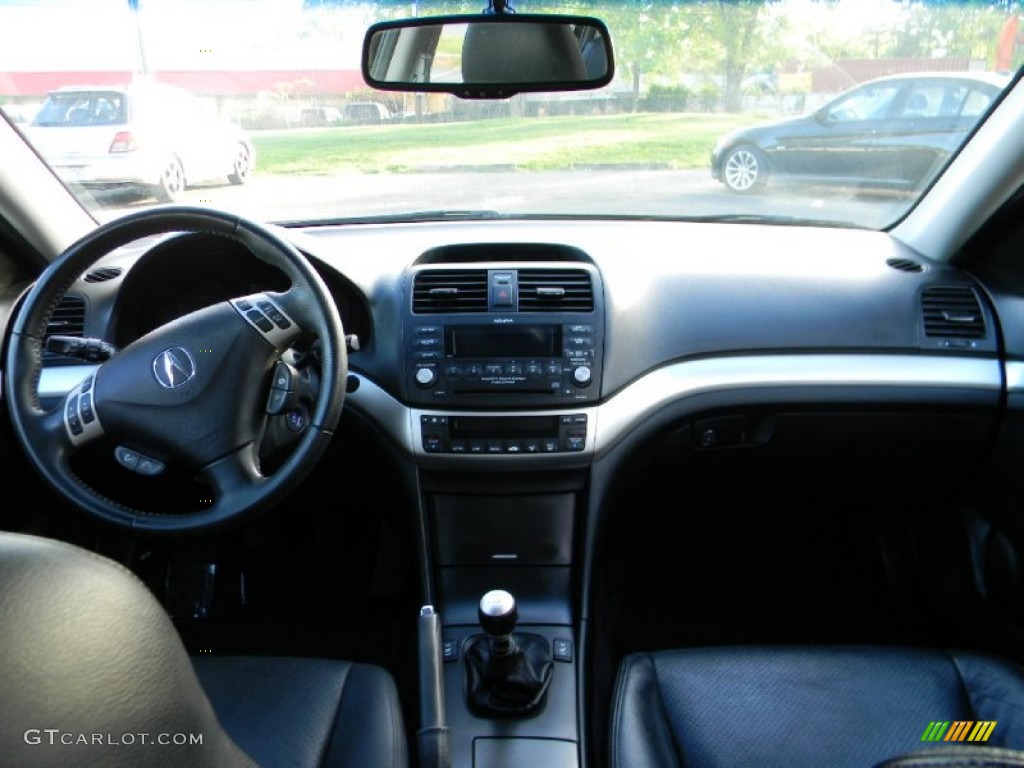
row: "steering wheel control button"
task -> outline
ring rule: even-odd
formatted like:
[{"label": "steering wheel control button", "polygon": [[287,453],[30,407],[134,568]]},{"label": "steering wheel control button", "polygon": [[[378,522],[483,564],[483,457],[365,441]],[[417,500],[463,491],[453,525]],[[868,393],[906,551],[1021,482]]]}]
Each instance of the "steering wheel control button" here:
[{"label": "steering wheel control button", "polygon": [[118,446],[114,451],[114,455],[119,464],[130,471],[135,472],[141,456],[136,452],[123,446]]},{"label": "steering wheel control button", "polygon": [[247,318],[263,332],[268,333],[273,330],[274,325],[263,313],[256,309],[252,309],[246,313]]},{"label": "steering wheel control button", "polygon": [[164,388],[171,389],[179,387],[187,383],[195,376],[196,370],[195,363],[189,352],[184,347],[176,346],[163,350],[153,359],[152,372],[157,382]]},{"label": "steering wheel control button", "polygon": [[285,329],[290,327],[291,323],[275,306],[268,301],[259,301],[257,305],[265,314],[278,328]]},{"label": "steering wheel control button", "polygon": [[298,389],[299,373],[294,367],[283,361],[279,361],[273,370],[271,387],[266,408],[268,414],[274,415],[283,413],[294,406]]},{"label": "steering wheel control button", "polygon": [[300,408],[294,408],[287,413],[285,419],[286,428],[293,433],[298,434],[304,431],[308,423],[308,418],[304,410]]},{"label": "steering wheel control button", "polygon": [[289,391],[295,391],[298,379],[298,374],[297,370],[286,362],[280,361],[275,366],[272,387],[278,389]]},{"label": "steering wheel control button", "polygon": [[273,388],[270,391],[266,408],[267,413],[271,415],[281,414],[284,411],[288,401],[289,391]]},{"label": "steering wheel control button", "polygon": [[65,417],[67,425],[73,435],[77,436],[82,434],[84,430],[78,411],[79,395],[72,395],[67,402],[65,413]]},{"label": "steering wheel control button", "polygon": [[161,474],[166,467],[166,463],[123,446],[117,446],[114,451],[115,458],[122,467],[137,474],[145,476],[155,476]]},{"label": "steering wheel control button", "polygon": [[103,434],[103,430],[94,403],[94,375],[90,375],[71,390],[67,397],[63,410],[63,415],[66,433],[72,445],[80,445]]},{"label": "steering wheel control button", "polygon": [[156,476],[163,472],[166,466],[164,463],[150,457],[140,454],[136,469],[137,474],[148,476]]},{"label": "steering wheel control button", "polygon": [[92,406],[92,397],[91,393],[83,393],[79,399],[79,409],[83,424],[89,424],[95,421],[95,412]]},{"label": "steering wheel control button", "polygon": [[299,330],[292,319],[267,295],[261,293],[238,299],[233,299],[231,302],[235,309],[276,348],[284,348],[288,346],[288,342],[295,338]]}]

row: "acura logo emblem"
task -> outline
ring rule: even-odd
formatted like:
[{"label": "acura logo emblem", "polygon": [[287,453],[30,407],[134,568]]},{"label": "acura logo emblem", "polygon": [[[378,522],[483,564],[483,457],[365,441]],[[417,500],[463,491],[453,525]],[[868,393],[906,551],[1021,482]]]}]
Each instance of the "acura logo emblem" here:
[{"label": "acura logo emblem", "polygon": [[181,347],[171,347],[158,354],[153,360],[153,373],[158,383],[165,388],[176,388],[186,383],[195,376],[195,364],[188,351]]}]

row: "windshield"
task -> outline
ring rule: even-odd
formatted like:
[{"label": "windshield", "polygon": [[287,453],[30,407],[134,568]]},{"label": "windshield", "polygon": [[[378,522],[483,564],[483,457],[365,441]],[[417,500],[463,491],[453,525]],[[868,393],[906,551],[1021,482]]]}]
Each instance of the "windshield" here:
[{"label": "windshield", "polygon": [[[883,228],[898,220],[926,190],[993,106],[1024,59],[1021,3],[935,3],[868,0],[654,3],[584,1],[516,5],[521,13],[582,13],[604,20],[611,34],[616,66],[613,82],[598,90],[519,94],[504,100],[464,100],[448,94],[382,92],[367,87],[359,70],[363,36],[371,22],[404,17],[479,12],[484,4],[266,0],[0,0],[0,107],[90,210],[101,220],[162,201],[214,206],[266,221],[307,222],[387,217],[594,216],[759,220]],[[442,63],[454,45],[442,41],[435,54]]]}]

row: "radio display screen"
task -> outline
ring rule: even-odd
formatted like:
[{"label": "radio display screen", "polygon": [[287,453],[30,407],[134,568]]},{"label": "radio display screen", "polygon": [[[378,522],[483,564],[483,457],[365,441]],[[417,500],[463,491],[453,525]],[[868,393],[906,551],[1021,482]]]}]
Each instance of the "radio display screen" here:
[{"label": "radio display screen", "polygon": [[446,358],[478,359],[510,357],[558,358],[562,353],[562,327],[558,325],[532,325],[480,326],[469,325],[465,326],[448,326],[445,331],[445,348]]},{"label": "radio display screen", "polygon": [[453,416],[448,418],[451,439],[496,438],[533,438],[558,437],[558,419],[554,416],[519,416],[515,418],[491,417],[463,417]]}]

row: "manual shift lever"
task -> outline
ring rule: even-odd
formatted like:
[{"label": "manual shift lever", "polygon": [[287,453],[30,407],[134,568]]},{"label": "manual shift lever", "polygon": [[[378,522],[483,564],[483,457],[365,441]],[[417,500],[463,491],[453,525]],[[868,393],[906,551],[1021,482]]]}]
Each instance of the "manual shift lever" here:
[{"label": "manual shift lever", "polygon": [[467,696],[471,709],[480,716],[532,716],[541,709],[553,672],[552,654],[547,640],[538,635],[515,632],[517,613],[515,599],[505,590],[493,590],[483,595],[478,607],[478,617],[485,634],[476,636],[469,641],[466,652]]},{"label": "manual shift lever", "polygon": [[518,616],[515,600],[511,594],[504,590],[493,590],[488,592],[481,598],[478,608],[478,616],[480,624],[484,631],[490,638],[490,647],[491,655],[495,657],[508,656],[516,651],[515,639],[512,634],[515,628]]}]

